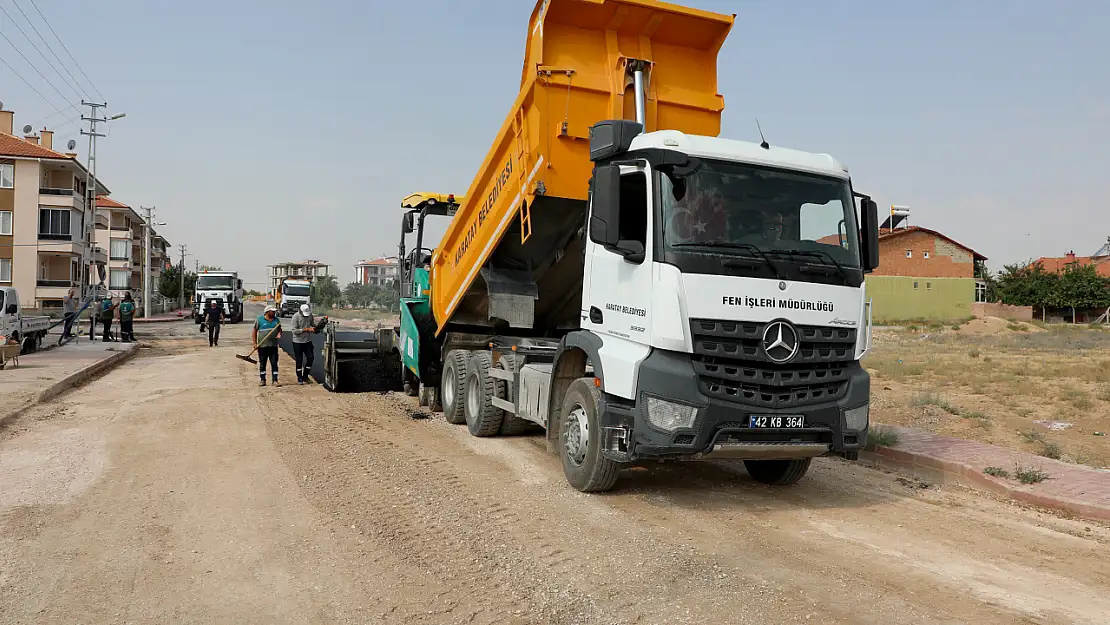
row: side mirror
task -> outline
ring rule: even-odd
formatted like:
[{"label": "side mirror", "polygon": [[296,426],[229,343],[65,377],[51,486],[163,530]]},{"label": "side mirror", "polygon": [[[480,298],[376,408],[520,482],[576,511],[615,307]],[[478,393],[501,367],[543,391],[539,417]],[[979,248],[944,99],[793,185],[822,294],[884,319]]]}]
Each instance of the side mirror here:
[{"label": "side mirror", "polygon": [[589,230],[590,240],[597,244],[609,247],[616,246],[618,242],[619,226],[620,186],[620,171],[618,166],[612,165],[605,165],[595,168],[591,201],[591,213],[589,223]]},{"label": "side mirror", "polygon": [[414,213],[409,212],[404,215],[402,223],[402,230],[404,234],[410,234],[415,231],[414,222]]},{"label": "side mirror", "polygon": [[237,287],[238,289],[242,289],[243,287],[243,283],[241,279],[237,279]]},{"label": "side mirror", "polygon": [[17,313],[18,309],[17,304],[12,303],[7,306],[6,310],[6,314],[13,315]]},{"label": "side mirror", "polygon": [[863,271],[869,272],[879,267],[879,226],[877,205],[871,198],[864,198],[861,203],[860,237]]}]

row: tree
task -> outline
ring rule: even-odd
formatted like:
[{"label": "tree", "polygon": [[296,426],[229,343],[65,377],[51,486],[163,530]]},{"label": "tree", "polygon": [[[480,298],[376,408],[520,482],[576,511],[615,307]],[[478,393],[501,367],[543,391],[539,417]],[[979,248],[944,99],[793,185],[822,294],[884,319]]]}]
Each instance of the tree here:
[{"label": "tree", "polygon": [[1044,307],[1053,305],[1052,301],[1059,279],[1059,275],[1046,272],[1041,263],[1035,263],[1029,262],[1005,266],[998,276],[997,281],[997,291],[999,300],[1003,303],[1011,305]]},{"label": "tree", "polygon": [[[171,265],[164,270],[160,276],[157,289],[159,294],[168,299],[177,299],[180,294],[181,269],[179,265]],[[191,300],[195,291],[196,275],[193,271],[185,271],[185,289],[186,301]]]},{"label": "tree", "polygon": [[1050,304],[1057,307],[1086,308],[1105,308],[1110,307],[1110,280],[1099,275],[1094,265],[1068,265],[1059,277]]},{"label": "tree", "polygon": [[987,267],[985,261],[981,260],[974,260],[974,277],[984,283],[985,287],[984,301],[989,302],[998,302],[1000,298],[998,290],[998,282],[996,277]]},{"label": "tree", "polygon": [[331,308],[342,302],[342,292],[339,287],[335,276],[324,276],[316,278],[311,287],[311,300],[318,306],[325,309]]}]

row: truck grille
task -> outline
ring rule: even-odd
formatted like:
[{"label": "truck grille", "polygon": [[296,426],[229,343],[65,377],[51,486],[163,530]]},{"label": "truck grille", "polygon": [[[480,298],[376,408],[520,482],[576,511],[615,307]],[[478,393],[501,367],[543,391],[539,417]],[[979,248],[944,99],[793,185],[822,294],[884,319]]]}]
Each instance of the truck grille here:
[{"label": "truck grille", "polygon": [[763,353],[762,338],[765,324],[706,320],[691,320],[694,351],[693,364],[701,393],[713,398],[773,409],[786,409],[835,400],[846,394],[849,377],[858,366],[854,361],[856,330],[813,326],[796,326],[799,339],[798,355],[786,365],[776,365]]}]

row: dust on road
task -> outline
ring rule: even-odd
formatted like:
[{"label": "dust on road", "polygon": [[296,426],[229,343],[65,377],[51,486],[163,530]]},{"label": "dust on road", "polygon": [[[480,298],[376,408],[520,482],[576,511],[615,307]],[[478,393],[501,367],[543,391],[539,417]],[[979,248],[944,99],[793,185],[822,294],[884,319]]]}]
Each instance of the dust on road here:
[{"label": "dust on road", "polygon": [[[397,395],[332,395],[318,387],[257,388],[255,369],[232,356],[248,340],[249,324],[224,327],[224,346],[212,349],[190,323],[186,332],[171,323],[176,339],[156,343],[139,358],[86,387],[33,410],[0,434],[0,622],[151,622],[564,623],[1103,623],[1110,612],[1110,531],[1101,526],[1062,519],[958,489],[932,488],[839,461],[820,461],[797,487],[782,489],[755,484],[738,464],[706,463],[626,471],[615,493],[585,496],[566,487],[559,464],[535,437],[476,439],[439,419],[410,420],[413,399]],[[283,376],[290,380],[293,364],[283,356]]]}]

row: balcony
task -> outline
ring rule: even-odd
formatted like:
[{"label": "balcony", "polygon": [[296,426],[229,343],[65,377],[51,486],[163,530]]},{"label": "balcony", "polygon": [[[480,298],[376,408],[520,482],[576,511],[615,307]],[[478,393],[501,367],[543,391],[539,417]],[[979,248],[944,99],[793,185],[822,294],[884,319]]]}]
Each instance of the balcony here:
[{"label": "balcony", "polygon": [[110,226],[110,220],[108,216],[104,214],[100,211],[97,211],[94,222],[97,228],[107,230]]},{"label": "balcony", "polygon": [[84,248],[84,243],[78,240],[72,235],[66,235],[46,233],[38,233],[38,251],[54,254],[81,256]]},{"label": "balcony", "polygon": [[102,264],[107,265],[109,260],[107,251],[102,248],[98,247],[94,247],[91,256],[90,260],[94,263]]},{"label": "balcony", "polygon": [[71,189],[43,187],[39,189],[39,204],[43,206],[73,208],[80,210],[84,209],[85,201],[81,194]]}]

